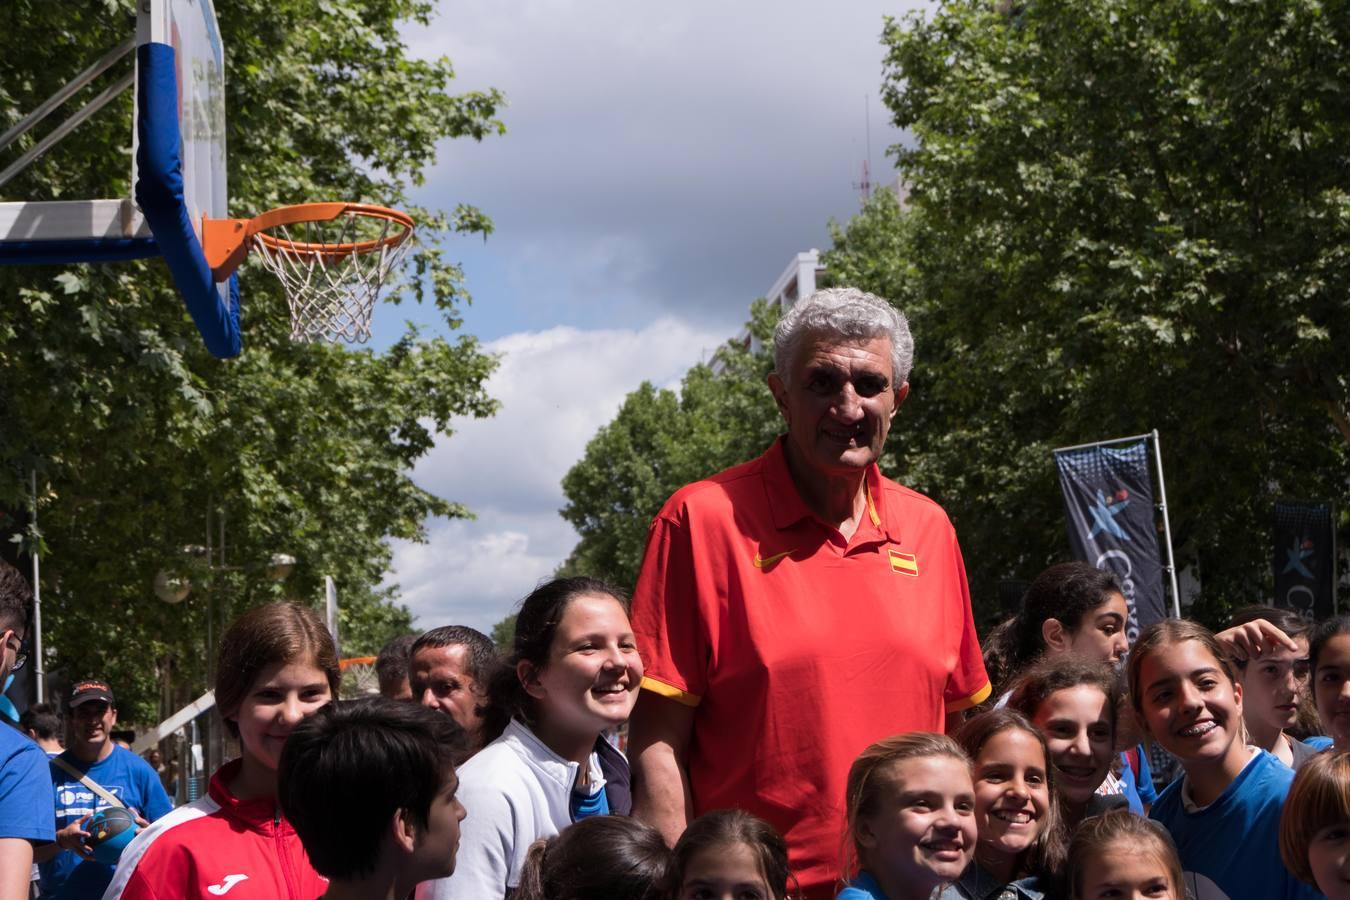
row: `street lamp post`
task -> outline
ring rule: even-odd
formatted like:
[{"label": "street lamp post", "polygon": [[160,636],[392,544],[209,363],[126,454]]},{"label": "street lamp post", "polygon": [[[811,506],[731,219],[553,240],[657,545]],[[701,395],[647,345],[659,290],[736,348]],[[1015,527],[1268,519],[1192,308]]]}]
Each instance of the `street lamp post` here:
[{"label": "street lamp post", "polygon": [[[218,587],[217,578],[224,573],[263,570],[269,580],[277,582],[285,580],[293,571],[297,561],[293,555],[273,552],[266,563],[232,566],[226,563],[225,514],[218,510],[214,511],[218,533],[216,543],[212,546],[212,504],[208,503],[206,514],[206,544],[183,547],[183,555],[196,561],[209,578],[206,594],[205,625],[206,652],[204,664],[207,688],[213,683],[213,673],[217,609],[216,596]],[[162,570],[154,578],[154,592],[161,601],[173,604],[180,603],[190,595],[194,586],[190,578]],[[207,772],[212,771],[221,764],[224,750],[223,730],[214,723],[208,730],[207,757],[204,768]]]}]

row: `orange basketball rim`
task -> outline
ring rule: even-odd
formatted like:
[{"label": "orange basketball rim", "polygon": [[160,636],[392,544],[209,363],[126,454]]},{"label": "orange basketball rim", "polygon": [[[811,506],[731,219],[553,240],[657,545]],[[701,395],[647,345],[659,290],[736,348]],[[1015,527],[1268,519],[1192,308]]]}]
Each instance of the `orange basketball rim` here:
[{"label": "orange basketball rim", "polygon": [[[414,220],[404,212],[376,205],[342,202],[323,202],[291,205],[276,208],[249,219],[203,219],[203,251],[217,282],[227,280],[243,261],[255,236],[264,251],[322,258],[327,261],[398,247],[411,236],[415,227]],[[286,226],[333,221],[344,215],[367,218],[384,224],[382,236],[361,240],[333,242],[294,240],[284,235]]]}]

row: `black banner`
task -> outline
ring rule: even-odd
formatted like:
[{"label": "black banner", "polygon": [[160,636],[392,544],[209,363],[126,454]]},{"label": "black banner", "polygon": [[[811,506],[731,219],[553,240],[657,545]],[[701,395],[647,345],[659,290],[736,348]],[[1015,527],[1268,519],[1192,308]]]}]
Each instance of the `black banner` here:
[{"label": "black banner", "polygon": [[1309,503],[1280,501],[1274,507],[1274,560],[1275,590],[1274,606],[1293,610],[1309,621],[1319,621],[1335,615],[1336,563],[1332,504],[1325,502]]},{"label": "black banner", "polygon": [[1121,582],[1129,610],[1126,633],[1131,645],[1142,628],[1168,615],[1155,521],[1153,496],[1146,439],[1132,444],[1088,447],[1054,452],[1067,513],[1069,541],[1074,557],[1115,573]]}]

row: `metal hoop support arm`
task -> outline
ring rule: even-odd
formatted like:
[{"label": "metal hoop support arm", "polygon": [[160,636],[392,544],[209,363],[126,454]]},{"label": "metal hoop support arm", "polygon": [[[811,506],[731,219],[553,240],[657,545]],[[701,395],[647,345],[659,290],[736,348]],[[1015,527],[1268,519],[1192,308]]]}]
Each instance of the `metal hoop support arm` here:
[{"label": "metal hoop support arm", "polygon": [[302,220],[329,221],[340,215],[350,204],[338,202],[299,205],[271,210],[249,219],[214,219],[203,217],[202,241],[205,257],[217,282],[223,282],[241,265],[247,254],[251,238],[259,232],[276,226]]}]

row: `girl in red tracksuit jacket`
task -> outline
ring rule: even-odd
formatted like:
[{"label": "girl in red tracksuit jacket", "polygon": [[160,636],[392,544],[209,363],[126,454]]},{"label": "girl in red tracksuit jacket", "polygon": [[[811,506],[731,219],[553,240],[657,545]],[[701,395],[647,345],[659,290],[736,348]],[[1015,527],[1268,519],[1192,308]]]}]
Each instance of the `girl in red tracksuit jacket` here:
[{"label": "girl in red tracksuit jacket", "polygon": [[283,816],[276,800],[277,763],[286,737],[297,723],[337,696],[340,675],[335,645],[320,617],[309,608],[279,602],[249,610],[229,627],[220,645],[215,692],[216,704],[227,728],[239,739],[242,756],[222,766],[212,777],[207,796],[162,817],[135,838],[123,854],[104,900],[278,900],[313,900],[323,894],[328,883],[314,871],[296,833]]}]

